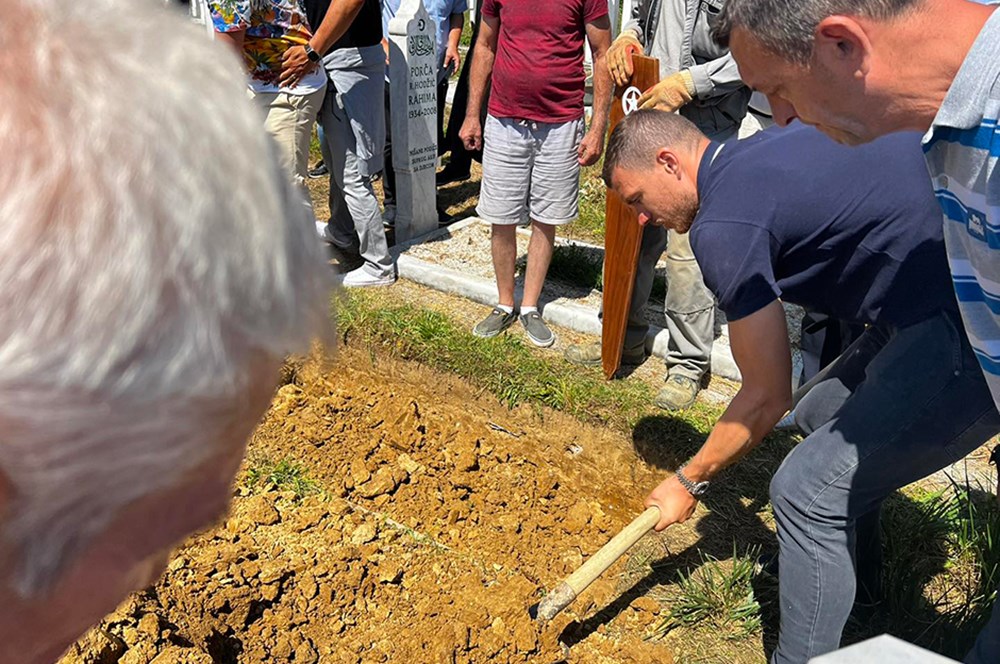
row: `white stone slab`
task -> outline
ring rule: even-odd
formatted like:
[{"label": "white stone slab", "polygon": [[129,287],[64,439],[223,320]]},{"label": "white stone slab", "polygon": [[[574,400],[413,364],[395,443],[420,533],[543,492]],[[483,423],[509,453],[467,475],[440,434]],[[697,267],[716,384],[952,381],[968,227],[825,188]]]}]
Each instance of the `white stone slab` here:
[{"label": "white stone slab", "polygon": [[810,660],[808,664],[861,664],[865,663],[890,664],[958,664],[953,660],[933,653],[889,635],[882,635]]},{"label": "white stone slab", "polygon": [[437,62],[434,25],[427,12],[422,0],[402,0],[398,11],[389,24],[390,62],[390,89],[391,125],[393,144],[393,167],[396,174],[396,192],[397,210],[395,220],[397,241],[403,242],[435,230],[437,225],[435,172],[437,163]]}]

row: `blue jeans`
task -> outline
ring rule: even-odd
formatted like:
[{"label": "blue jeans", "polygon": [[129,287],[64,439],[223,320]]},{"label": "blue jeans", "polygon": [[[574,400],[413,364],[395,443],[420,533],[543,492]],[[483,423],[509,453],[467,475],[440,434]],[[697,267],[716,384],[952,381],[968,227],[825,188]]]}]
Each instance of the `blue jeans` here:
[{"label": "blue jeans", "polygon": [[814,386],[796,406],[796,422],[810,435],[787,456],[771,482],[771,498],[778,530],[779,563],[780,633],[772,664],[803,664],[813,657],[837,649],[857,592],[856,559],[857,550],[878,551],[869,541],[877,534],[877,513],[887,495],[958,460],[1000,431],[1000,418],[956,313],[942,313],[901,329],[870,328],[814,382]]}]

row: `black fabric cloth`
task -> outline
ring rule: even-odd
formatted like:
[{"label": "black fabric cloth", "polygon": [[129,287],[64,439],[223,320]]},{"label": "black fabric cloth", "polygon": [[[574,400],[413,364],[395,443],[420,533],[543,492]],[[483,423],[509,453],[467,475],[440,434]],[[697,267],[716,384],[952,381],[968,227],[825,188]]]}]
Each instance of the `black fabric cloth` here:
[{"label": "black fabric cloth", "polygon": [[866,329],[865,324],[844,322],[817,312],[806,311],[801,321],[799,347],[802,360],[802,366],[799,375],[793,378],[793,386],[797,388],[805,384],[840,356]]},{"label": "black fabric cloth", "polygon": [[[458,135],[465,118],[469,93],[469,79],[481,21],[481,13],[482,1],[476,3],[476,17],[469,49],[466,55],[456,87],[444,141],[439,146],[439,155],[450,151],[451,158],[447,167],[457,172],[468,173],[473,159],[482,162],[482,151],[467,151]],[[482,105],[481,119],[485,121],[490,91],[490,83],[488,79]]]},{"label": "black fabric cloth", "polygon": [[[365,0],[358,14],[344,35],[331,47],[330,51],[352,47],[357,48],[370,46],[381,43],[382,37],[381,11],[380,0]],[[331,4],[331,0],[304,0],[304,5],[309,23],[315,33],[322,22]]]},{"label": "black fabric cloth", "polygon": [[721,145],[713,142],[705,152],[698,175],[700,208],[691,227],[691,243],[705,282],[730,320],[744,318],[779,298],[847,322],[905,327],[942,310],[958,310],[944,248],[941,214],[931,187],[917,133],[894,134],[857,148],[838,145],[815,129],[796,124],[784,130],[776,127],[744,140]]}]

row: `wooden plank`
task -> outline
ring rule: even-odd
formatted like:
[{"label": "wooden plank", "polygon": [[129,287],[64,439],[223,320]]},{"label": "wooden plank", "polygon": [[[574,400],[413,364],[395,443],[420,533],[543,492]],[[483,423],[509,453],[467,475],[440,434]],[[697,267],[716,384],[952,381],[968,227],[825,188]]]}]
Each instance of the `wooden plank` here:
[{"label": "wooden plank", "polygon": [[[632,295],[642,231],[635,213],[609,188],[606,199],[606,218],[603,290],[602,363],[605,378],[611,379],[620,366],[630,302]],[[659,60],[639,55],[632,55],[634,73],[628,85],[616,88],[610,115],[609,133],[626,114],[625,105],[637,97],[634,90],[626,94],[632,86],[641,92],[659,82]]]}]

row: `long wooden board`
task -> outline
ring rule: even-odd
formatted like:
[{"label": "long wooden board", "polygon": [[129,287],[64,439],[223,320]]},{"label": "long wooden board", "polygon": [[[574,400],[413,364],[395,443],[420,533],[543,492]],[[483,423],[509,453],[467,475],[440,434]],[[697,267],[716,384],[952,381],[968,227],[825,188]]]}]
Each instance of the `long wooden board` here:
[{"label": "long wooden board", "polygon": [[[606,199],[606,217],[603,292],[602,365],[605,377],[610,380],[620,367],[630,302],[633,290],[642,231],[635,213],[609,188]],[[616,89],[610,114],[609,133],[626,114],[626,107],[637,98],[636,91],[643,91],[659,82],[659,60],[639,55],[633,55],[633,75],[629,84]]]}]

